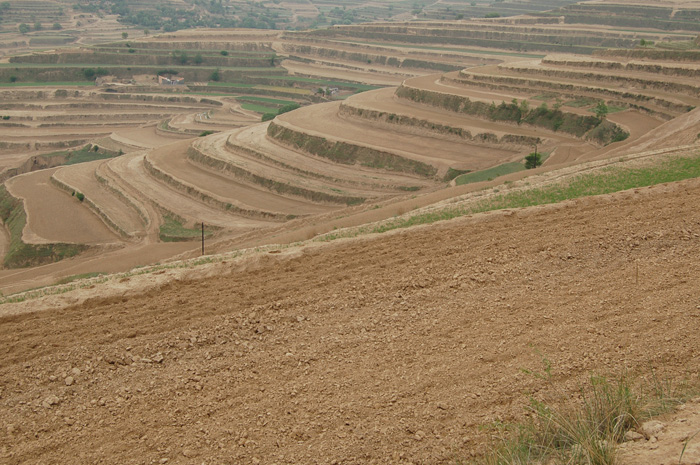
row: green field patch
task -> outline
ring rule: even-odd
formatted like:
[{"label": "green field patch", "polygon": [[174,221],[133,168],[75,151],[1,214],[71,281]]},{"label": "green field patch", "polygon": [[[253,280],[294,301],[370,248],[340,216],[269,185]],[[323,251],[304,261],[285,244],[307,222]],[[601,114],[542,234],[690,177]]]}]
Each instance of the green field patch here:
[{"label": "green field patch", "polygon": [[256,84],[241,83],[229,82],[209,82],[206,87],[221,87],[246,88],[255,88]]},{"label": "green field patch", "polygon": [[246,110],[264,114],[273,111],[277,110],[278,106],[275,105],[267,106],[259,104],[249,103],[244,103],[240,106]]},{"label": "green field patch", "polygon": [[488,169],[465,174],[458,177],[455,180],[456,185],[462,185],[485,181],[490,181],[498,177],[525,170],[525,165],[521,162],[512,162],[499,165]]},{"label": "green field patch", "polygon": [[55,285],[61,285],[68,284],[72,282],[84,279],[94,278],[108,274],[105,272],[89,272],[85,273],[73,275],[63,278],[56,282]]},{"label": "green field patch", "polygon": [[[628,109],[627,107],[624,107],[612,105],[607,105],[607,114],[610,114],[619,112],[624,111]],[[592,113],[596,112],[595,106],[594,108],[589,108],[588,111]]]},{"label": "green field patch", "polygon": [[62,165],[70,165],[115,157],[120,155],[120,153],[104,149],[88,144],[88,145],[78,150],[70,150],[54,152],[38,155],[43,158],[63,157],[66,160],[59,164]]},{"label": "green field patch", "polygon": [[290,100],[285,100],[273,98],[252,96],[239,96],[235,98],[240,102],[256,102],[267,103],[271,105],[287,105],[297,103]]},{"label": "green field patch", "polygon": [[[193,240],[201,238],[202,234],[202,229],[197,227],[193,228],[187,228],[178,220],[168,215],[164,216],[164,223],[160,226],[159,235],[160,240],[164,242],[181,242]],[[211,236],[213,232],[205,228],[204,233],[205,238]]]},{"label": "green field patch", "polygon": [[571,107],[578,108],[584,108],[596,104],[598,100],[591,98],[587,98],[583,97],[585,98],[581,98],[565,102],[564,105]]}]

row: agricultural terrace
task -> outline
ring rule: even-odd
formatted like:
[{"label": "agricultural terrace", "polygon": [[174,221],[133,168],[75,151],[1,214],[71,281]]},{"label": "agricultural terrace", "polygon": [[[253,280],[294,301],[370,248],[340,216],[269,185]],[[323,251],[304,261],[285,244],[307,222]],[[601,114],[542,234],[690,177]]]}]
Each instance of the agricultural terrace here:
[{"label": "agricultural terrace", "polygon": [[[203,222],[207,241],[231,247],[313,236],[337,219],[402,213],[383,206],[397,202],[449,196],[446,186],[527,176],[525,159],[534,152],[544,171],[638,151],[662,148],[676,141],[695,143],[699,94],[696,65],[683,59],[693,48],[685,48],[660,60],[622,55],[639,50],[650,53],[694,37],[692,31],[601,29],[586,23],[571,24],[536,15],[529,17],[339,25],[324,30],[297,32],[246,30],[224,31],[191,30],[109,42],[93,46],[13,56],[0,70],[0,79],[6,80],[2,110],[9,117],[2,120],[5,180],[40,167],[53,168],[45,189],[64,199],[66,207],[93,215],[104,227],[93,237],[47,231],[35,202],[19,195],[22,186],[45,175],[23,175],[8,184],[7,201],[26,212],[26,225],[5,244],[6,256],[13,244],[76,245],[75,253],[86,256],[110,250],[116,263],[132,264],[136,252],[152,246],[159,260],[172,251],[195,251]],[[22,264],[51,263],[68,254],[46,253]],[[65,214],[56,230],[69,231],[75,222]],[[159,85],[156,76],[183,79],[183,84]],[[50,275],[65,273],[60,261],[51,265]],[[168,250],[158,244],[182,244]],[[87,265],[81,272],[97,271]]]}]

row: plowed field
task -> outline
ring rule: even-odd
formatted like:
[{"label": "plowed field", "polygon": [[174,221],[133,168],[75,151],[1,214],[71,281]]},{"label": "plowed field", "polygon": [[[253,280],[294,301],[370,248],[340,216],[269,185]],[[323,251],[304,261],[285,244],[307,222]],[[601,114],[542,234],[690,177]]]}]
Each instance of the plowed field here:
[{"label": "plowed field", "polygon": [[[103,294],[98,286],[82,304],[3,318],[0,327],[0,459],[5,463],[171,463],[290,464],[451,463],[483,448],[488,434],[479,426],[521,417],[530,394],[539,397],[554,389],[576,394],[577,384],[592,371],[607,373],[621,370],[672,377],[700,369],[698,323],[700,316],[699,180],[694,180],[548,207],[489,214],[386,235],[250,257],[205,268],[136,296]],[[552,362],[552,384],[522,370],[541,371],[543,357]],[[41,302],[25,302],[24,310],[40,310]]]}]

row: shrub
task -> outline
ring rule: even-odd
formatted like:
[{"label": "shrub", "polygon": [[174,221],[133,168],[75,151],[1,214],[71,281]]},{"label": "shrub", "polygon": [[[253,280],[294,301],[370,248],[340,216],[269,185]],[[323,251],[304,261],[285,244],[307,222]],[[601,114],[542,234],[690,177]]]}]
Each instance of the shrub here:
[{"label": "shrub", "polygon": [[75,196],[81,202],[83,202],[85,198],[84,194],[80,192],[77,192]]},{"label": "shrub", "polygon": [[229,54],[229,52],[225,50],[223,50],[219,53],[223,56],[228,56]]}]

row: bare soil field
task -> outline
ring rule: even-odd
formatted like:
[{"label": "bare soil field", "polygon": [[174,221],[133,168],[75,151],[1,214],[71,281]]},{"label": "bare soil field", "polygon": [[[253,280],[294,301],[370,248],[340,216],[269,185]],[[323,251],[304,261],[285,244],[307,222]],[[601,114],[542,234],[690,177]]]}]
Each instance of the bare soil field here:
[{"label": "bare soil field", "polygon": [[[484,450],[489,441],[488,425],[523,417],[530,394],[539,400],[556,392],[574,395],[590,373],[655,373],[664,380],[692,376],[698,371],[698,267],[700,262],[695,207],[700,200],[700,182],[693,180],[546,207],[495,213],[323,246],[274,251],[173,275],[174,280],[140,294],[94,297],[80,304],[2,318],[0,333],[4,355],[0,364],[2,395],[0,452],[5,463],[49,462],[192,463],[450,463]],[[542,369],[543,357],[552,363],[551,382],[522,371]],[[24,309],[39,310],[41,302],[26,303]],[[123,278],[134,286],[141,277]]]},{"label": "bare soil field", "polygon": [[97,244],[115,242],[117,238],[115,234],[107,228],[105,224],[84,205],[76,209],[76,203],[80,204],[79,200],[68,193],[61,191],[51,184],[50,180],[56,169],[49,169],[23,175],[11,179],[5,184],[11,194],[24,200],[27,212],[27,224],[23,233],[23,240],[28,243],[38,244],[55,242]]},{"label": "bare soil field", "polygon": [[144,222],[139,216],[137,211],[126,203],[113,195],[108,195],[108,193],[96,178],[95,171],[99,164],[104,163],[101,159],[94,162],[84,163],[57,169],[51,177],[67,187],[71,187],[73,191],[80,192],[85,195],[86,199],[93,203],[111,219],[126,235],[136,236],[144,233]]}]

